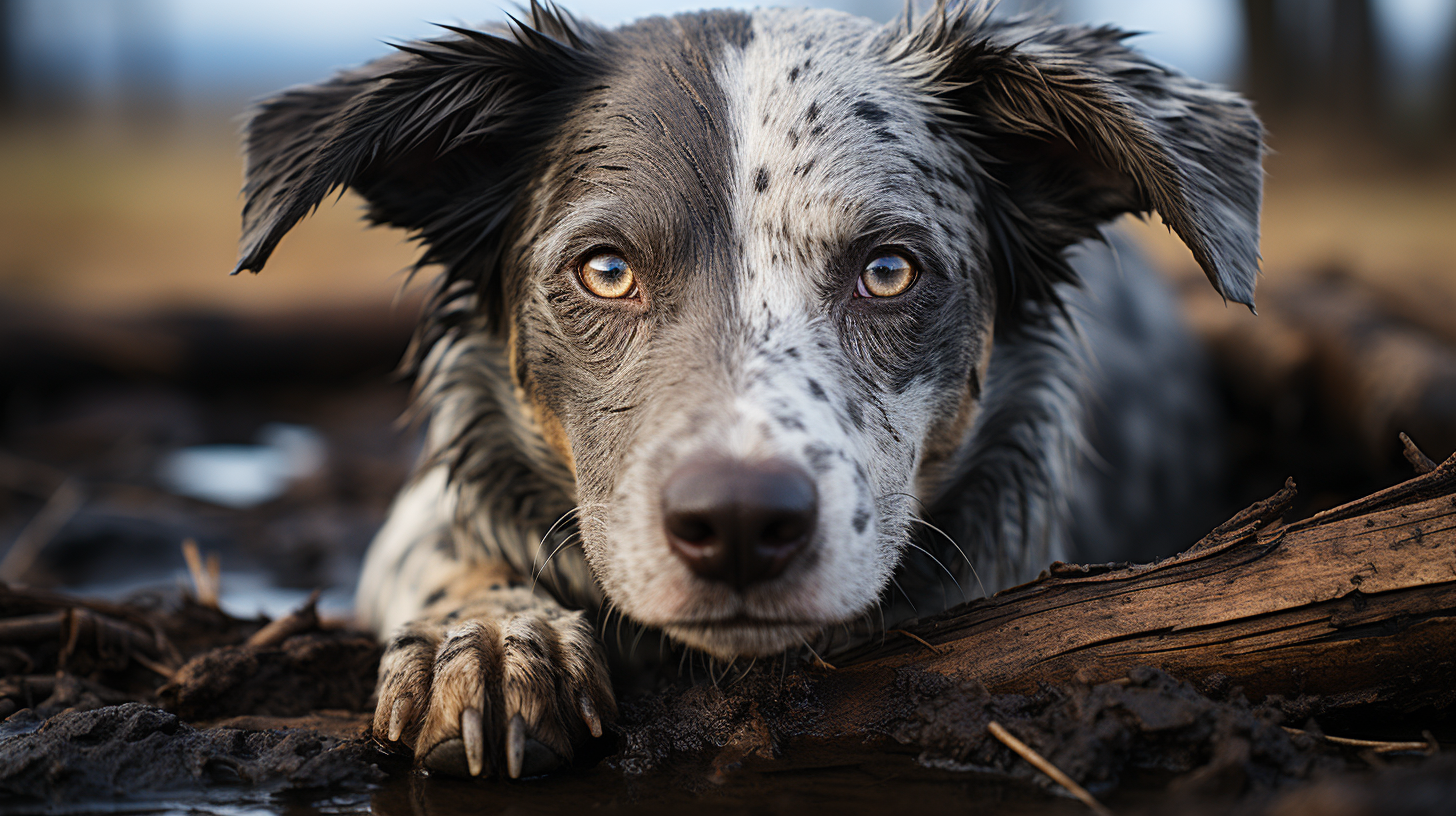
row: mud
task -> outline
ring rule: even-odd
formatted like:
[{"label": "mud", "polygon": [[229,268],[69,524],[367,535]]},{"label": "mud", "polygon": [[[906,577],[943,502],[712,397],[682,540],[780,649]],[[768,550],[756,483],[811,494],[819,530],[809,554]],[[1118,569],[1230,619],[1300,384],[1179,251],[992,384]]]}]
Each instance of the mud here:
[{"label": "mud", "polygon": [[[619,749],[604,761],[629,777],[697,764],[705,783],[717,783],[743,771],[782,770],[863,760],[871,752],[909,754],[921,767],[995,775],[1040,784],[1048,780],[988,733],[988,723],[998,722],[1093,793],[1113,793],[1133,779],[1141,786],[1151,774],[1169,794],[1234,800],[1362,766],[1312,735],[1293,736],[1282,727],[1290,718],[1276,705],[1253,705],[1237,694],[1218,701],[1159,671],[1139,668],[1122,684],[1052,686],[1033,696],[989,693],[982,687],[915,670],[899,672],[895,697],[903,702],[863,729],[840,733],[820,710],[822,687],[834,681],[827,676],[793,675],[781,680],[769,671],[743,678],[728,691],[704,686],[624,704]],[[1318,729],[1317,723],[1299,722],[1299,726]]]},{"label": "mud", "polygon": [[[162,372],[38,366],[0,376],[0,541],[13,541],[69,480],[85,500],[39,549],[20,579],[30,586],[78,589],[86,598],[0,586],[0,811],[204,810],[220,804],[279,812],[422,814],[601,812],[651,813],[833,810],[836,814],[924,812],[1083,813],[1087,811],[987,732],[996,721],[1121,813],[1352,814],[1440,812],[1456,799],[1456,765],[1447,755],[1383,754],[1329,745],[1319,734],[1420,740],[1425,729],[1449,747],[1456,731],[1415,711],[1366,719],[1319,699],[1247,701],[1237,688],[1194,687],[1157,672],[1137,669],[1114,685],[1050,685],[1031,695],[1000,695],[922,671],[900,670],[890,704],[843,718],[831,707],[850,701],[841,673],[821,668],[754,670],[624,697],[620,722],[563,774],[515,782],[424,777],[406,759],[383,751],[366,735],[377,650],[370,638],[324,622],[249,644],[269,621],[251,607],[203,605],[177,586],[187,585],[179,545],[188,536],[223,562],[222,589],[244,599],[294,592],[280,615],[318,586],[343,610],[364,547],[408,470],[416,442],[390,428],[406,402],[403,386],[380,387],[381,374],[291,351],[208,357],[208,364]],[[248,442],[265,422],[312,426],[329,444],[327,465],[280,498],[246,510],[220,507],[166,493],[154,476],[161,456],[188,445]],[[1237,482],[1262,496],[1293,472],[1319,507],[1350,499],[1402,478],[1337,444],[1345,430],[1302,431],[1272,422],[1273,403],[1241,408],[1230,402],[1242,446]],[[1252,498],[1231,489],[1230,513]],[[286,378],[275,367],[289,358],[299,362]]]},{"label": "mud", "polygon": [[[51,802],[125,797],[143,792],[218,785],[268,785],[307,788],[334,786],[360,786],[383,779],[365,742],[358,739],[343,739],[306,728],[250,730],[235,727],[195,728],[168,712],[138,702],[86,711],[70,710],[43,721],[35,731],[12,736],[0,743],[0,790],[14,799]],[[22,713],[10,719],[29,720]]]},{"label": "mud", "polygon": [[[184,600],[170,615],[150,607],[97,604],[114,621],[171,633],[192,652],[168,680],[155,671],[149,690],[116,652],[106,660],[78,636],[63,668],[45,664],[54,644],[36,644],[25,659],[48,669],[27,689],[12,688],[5,702],[18,709],[0,724],[0,807],[85,810],[102,802],[234,786],[271,791],[295,790],[310,803],[345,791],[360,809],[391,813],[476,811],[489,791],[489,811],[544,812],[579,801],[608,811],[729,811],[762,800],[780,803],[772,811],[836,802],[845,813],[878,811],[912,791],[921,802],[985,802],[1011,813],[1078,812],[1057,786],[988,733],[989,723],[999,723],[1094,794],[1125,812],[1189,811],[1287,814],[1392,812],[1393,803],[1418,813],[1427,801],[1456,801],[1456,776],[1447,756],[1371,755],[1325,743],[1310,713],[1323,710],[1317,700],[1248,702],[1238,690],[1199,689],[1153,669],[1135,669],[1122,683],[1049,685],[1034,695],[997,694],[915,668],[897,672],[890,706],[845,717],[844,675],[826,668],[755,668],[710,682],[672,687],[625,698],[619,722],[561,775],[518,783],[424,777],[369,738],[369,701],[379,650],[366,635],[319,624],[275,642],[259,634],[263,620],[239,620]],[[198,630],[210,631],[221,644],[208,649]],[[39,594],[29,606],[58,602],[61,597]],[[27,595],[10,590],[12,608]]]},{"label": "mud", "polygon": [[335,631],[298,634],[275,646],[258,648],[244,645],[219,648],[197,656],[178,671],[176,678],[158,691],[158,699],[164,707],[191,721],[245,715],[296,717],[320,710],[335,709],[362,711],[369,703],[381,650],[372,637],[357,633]]}]

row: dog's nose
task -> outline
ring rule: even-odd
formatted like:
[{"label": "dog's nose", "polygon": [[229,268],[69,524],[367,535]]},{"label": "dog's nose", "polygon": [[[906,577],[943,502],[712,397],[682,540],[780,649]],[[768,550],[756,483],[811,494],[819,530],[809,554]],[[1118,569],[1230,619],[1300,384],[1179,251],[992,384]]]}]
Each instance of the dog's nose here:
[{"label": "dog's nose", "polygon": [[779,460],[756,462],[717,459],[689,463],[676,469],[663,488],[662,500],[667,539],[672,550],[696,575],[740,589],[779,576],[813,536],[817,517],[817,496],[813,479],[798,466]]}]

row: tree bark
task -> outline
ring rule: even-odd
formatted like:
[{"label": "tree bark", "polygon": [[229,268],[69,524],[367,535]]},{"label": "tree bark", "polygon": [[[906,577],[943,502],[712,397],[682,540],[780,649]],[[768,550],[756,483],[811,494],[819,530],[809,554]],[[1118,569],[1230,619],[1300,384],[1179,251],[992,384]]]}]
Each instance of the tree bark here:
[{"label": "tree bark", "polygon": [[1131,566],[1055,565],[1039,579],[891,634],[888,641],[836,661],[845,667],[827,674],[818,686],[825,732],[847,735],[873,729],[882,709],[895,707],[896,672],[909,667],[983,685],[992,692],[1028,693],[1047,683],[1117,681],[1137,666],[1153,666],[1212,691],[1240,686],[1252,701],[1271,695],[1322,695],[1324,710],[1372,703],[1403,712],[1429,708],[1447,714],[1456,698],[1456,459],[1455,455],[1433,471],[1360,500],[1284,526],[1277,520],[1294,496],[1292,480],[1278,495],[1239,514],[1185,553],[1157,563]]}]

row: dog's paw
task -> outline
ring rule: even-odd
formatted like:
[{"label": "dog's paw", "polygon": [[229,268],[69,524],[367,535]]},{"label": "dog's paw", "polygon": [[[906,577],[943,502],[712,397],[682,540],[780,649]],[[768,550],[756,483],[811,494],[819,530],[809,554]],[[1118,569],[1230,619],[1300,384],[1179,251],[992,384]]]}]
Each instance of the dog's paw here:
[{"label": "dog's paw", "polygon": [[616,707],[602,651],[592,626],[582,613],[566,611],[519,588],[501,590],[440,615],[429,615],[404,626],[390,642],[381,662],[373,734],[379,739],[408,746],[420,764],[433,771],[457,775],[503,774],[516,778],[549,772],[571,761],[576,745],[602,734],[603,725],[615,719]]}]

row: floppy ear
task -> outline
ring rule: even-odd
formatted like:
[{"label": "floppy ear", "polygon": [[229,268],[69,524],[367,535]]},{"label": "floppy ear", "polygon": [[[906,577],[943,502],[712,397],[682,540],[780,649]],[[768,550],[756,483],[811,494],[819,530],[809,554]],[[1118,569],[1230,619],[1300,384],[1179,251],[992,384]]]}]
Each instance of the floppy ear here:
[{"label": "floppy ear", "polygon": [[1027,300],[1056,303],[1054,284],[1075,279],[1061,252],[1072,243],[1097,236],[1099,226],[1123,213],[1156,210],[1186,244],[1216,290],[1226,298],[1252,306],[1258,266],[1258,225],[1262,186],[1262,128],[1250,105],[1236,94],[1193,79],[1151,61],[1122,44],[1129,34],[1107,27],[1054,26],[1027,18],[991,20],[987,3],[943,1],[901,36],[901,57],[920,56],[928,64],[935,93],[949,105],[951,118],[974,145],[992,182],[986,191],[986,216],[1002,304],[1014,311]]},{"label": "floppy ear", "polygon": [[[554,113],[566,107],[561,100],[584,75],[585,50],[576,22],[554,8],[531,4],[531,25],[518,22],[496,33],[446,27],[457,36],[396,46],[400,51],[319,85],[290,89],[260,104],[246,126],[245,198],[240,256],[235,272],[261,270],[282,236],[332,192],[351,186],[367,200],[370,221],[407,228],[426,246],[418,265],[443,264],[446,284],[466,278],[479,287],[491,275],[498,236],[530,168],[532,153],[549,134]],[[487,301],[499,298],[481,290]]]}]

